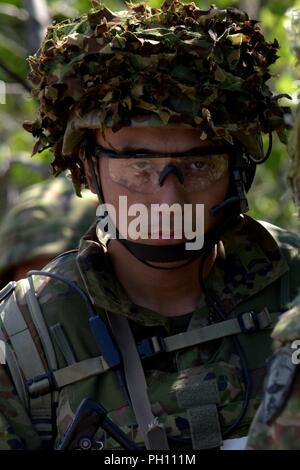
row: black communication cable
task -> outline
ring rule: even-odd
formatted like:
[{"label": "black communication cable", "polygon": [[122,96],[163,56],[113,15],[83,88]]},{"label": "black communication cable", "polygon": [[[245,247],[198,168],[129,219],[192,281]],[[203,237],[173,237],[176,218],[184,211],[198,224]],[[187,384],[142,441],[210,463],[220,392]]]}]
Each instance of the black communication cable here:
[{"label": "black communication cable", "polygon": [[[252,388],[252,384],[250,376],[244,351],[237,337],[234,336],[230,338],[234,346],[234,348],[238,354],[241,362],[242,373],[245,386],[245,395],[242,408],[240,414],[234,422],[228,426],[223,429],[223,437],[225,437],[231,433],[235,430],[242,420],[246,414],[251,396]],[[227,320],[226,316],[221,308],[215,300],[212,300],[206,289],[203,277],[203,274],[205,262],[207,255],[206,253],[202,259],[201,266],[199,272],[199,282],[204,295],[205,295],[205,299],[208,306],[216,315],[220,319],[224,321]]]}]

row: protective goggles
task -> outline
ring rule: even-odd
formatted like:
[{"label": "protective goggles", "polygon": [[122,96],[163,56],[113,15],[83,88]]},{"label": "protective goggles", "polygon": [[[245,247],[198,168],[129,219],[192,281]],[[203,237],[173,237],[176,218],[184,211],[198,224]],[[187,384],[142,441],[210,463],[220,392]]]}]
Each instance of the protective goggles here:
[{"label": "protective goggles", "polygon": [[219,180],[225,173],[229,167],[228,155],[232,150],[232,146],[227,146],[201,147],[190,152],[172,154],[142,153],[136,152],[120,153],[103,148],[95,144],[91,154],[97,157],[109,157],[108,164],[108,170],[111,180],[133,191],[148,194],[154,193],[160,190],[166,178],[170,174],[174,174],[185,188],[186,192],[193,192],[206,189]]}]

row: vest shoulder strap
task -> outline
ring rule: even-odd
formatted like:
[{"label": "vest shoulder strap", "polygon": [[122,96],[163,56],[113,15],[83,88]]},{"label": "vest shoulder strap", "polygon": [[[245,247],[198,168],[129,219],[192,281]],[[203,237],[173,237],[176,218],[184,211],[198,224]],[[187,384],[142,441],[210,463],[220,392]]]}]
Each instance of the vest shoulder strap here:
[{"label": "vest shoulder strap", "polygon": [[[41,375],[46,373],[46,369],[43,361],[38,351],[29,327],[25,321],[22,313],[17,301],[16,296],[15,289],[11,289],[9,295],[5,296],[0,305],[1,327],[2,340],[6,341],[6,348],[7,354],[6,359],[17,393],[25,407],[28,410],[33,408],[32,421],[44,444],[52,440],[52,400],[50,394],[38,397],[32,401],[28,391],[27,382],[31,379],[32,375]],[[26,299],[31,285],[27,282],[21,285]]]},{"label": "vest shoulder strap", "polygon": [[[104,358],[100,356],[77,362],[73,362],[74,356],[68,361],[68,366],[58,370],[54,347],[36,295],[32,278],[27,278],[11,284],[0,292],[0,316],[1,320],[0,331],[0,341],[5,342],[5,359],[11,374],[15,388],[20,399],[27,410],[40,437],[43,446],[47,446],[53,438],[53,432],[52,425],[54,424],[53,405],[57,400],[57,393],[62,387],[105,372],[110,368]],[[33,338],[31,328],[26,322],[19,304],[15,289],[17,285],[23,302],[27,305],[30,315],[43,346],[43,350],[47,359],[47,365],[43,360]],[[53,326],[57,336],[60,340],[61,349],[69,352],[68,345],[58,324]]]}]

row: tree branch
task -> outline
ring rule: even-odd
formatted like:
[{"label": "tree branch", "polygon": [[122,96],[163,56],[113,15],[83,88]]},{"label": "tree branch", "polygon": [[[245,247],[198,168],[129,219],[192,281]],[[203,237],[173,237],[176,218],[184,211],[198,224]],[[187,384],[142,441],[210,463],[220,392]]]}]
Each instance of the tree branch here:
[{"label": "tree branch", "polygon": [[25,90],[29,92],[31,92],[31,87],[29,83],[13,71],[0,59],[0,68],[5,71],[6,74],[16,82],[22,85]]},{"label": "tree branch", "polygon": [[28,48],[31,54],[35,53],[38,49],[43,38],[45,34],[47,26],[51,24],[51,18],[46,0],[23,0],[23,5],[29,14],[29,18],[26,24],[27,30],[28,44]]},{"label": "tree branch", "polygon": [[239,5],[240,8],[248,13],[250,18],[253,19],[258,19],[259,17],[260,10],[261,6],[261,1],[259,0],[240,0]]}]

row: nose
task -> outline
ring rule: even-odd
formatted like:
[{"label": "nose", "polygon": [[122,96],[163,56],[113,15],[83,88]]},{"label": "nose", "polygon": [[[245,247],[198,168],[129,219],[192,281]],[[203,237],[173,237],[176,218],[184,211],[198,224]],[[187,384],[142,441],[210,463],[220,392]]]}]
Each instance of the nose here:
[{"label": "nose", "polygon": [[184,176],[182,172],[178,167],[178,166],[171,163],[170,163],[166,165],[160,173],[159,178],[159,184],[161,187],[164,183],[164,182],[168,175],[173,174],[177,177],[180,183],[183,184],[184,182]]},{"label": "nose", "polygon": [[160,188],[157,194],[159,198],[160,203],[165,203],[171,205],[174,203],[178,203],[181,204],[186,202],[186,193],[185,188],[183,184],[177,175],[173,172],[169,172],[169,173],[165,175],[163,179],[162,184],[160,184]]}]

